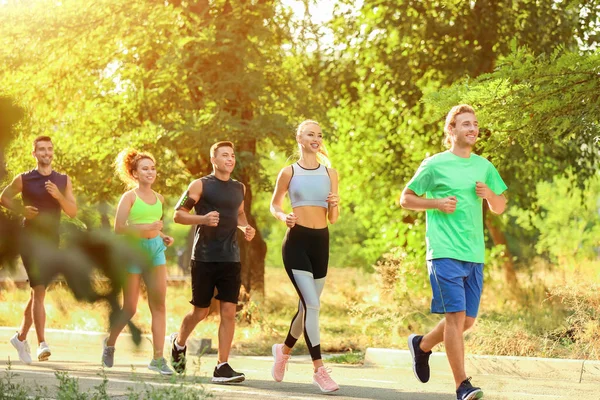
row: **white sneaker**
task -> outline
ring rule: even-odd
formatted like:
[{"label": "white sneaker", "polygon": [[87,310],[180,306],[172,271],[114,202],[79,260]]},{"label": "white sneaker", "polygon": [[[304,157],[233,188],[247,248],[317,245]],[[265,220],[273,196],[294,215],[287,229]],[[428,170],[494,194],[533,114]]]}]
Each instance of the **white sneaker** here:
[{"label": "white sneaker", "polygon": [[39,361],[46,361],[50,357],[51,353],[49,346],[45,342],[41,342],[38,348],[37,352],[37,356]]},{"label": "white sneaker", "polygon": [[27,340],[21,341],[18,338],[18,331],[10,340],[10,342],[15,348],[18,352],[19,359],[26,364],[31,364],[32,362],[29,343],[28,345]]}]

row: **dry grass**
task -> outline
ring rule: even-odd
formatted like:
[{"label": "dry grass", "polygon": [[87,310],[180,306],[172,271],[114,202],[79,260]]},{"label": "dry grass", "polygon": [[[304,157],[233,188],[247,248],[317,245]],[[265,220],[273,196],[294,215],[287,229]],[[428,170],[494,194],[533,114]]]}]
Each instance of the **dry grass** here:
[{"label": "dry grass", "polygon": [[[491,272],[487,278],[478,323],[467,335],[467,350],[472,353],[485,354],[600,359],[600,270],[598,263],[588,263],[573,270],[556,273],[548,266],[541,264],[519,275],[521,291],[517,296],[507,293],[499,273]],[[428,314],[430,296],[426,285],[414,286],[420,275],[427,272],[411,266],[408,272],[414,275],[408,283],[405,276],[398,279],[396,287],[392,288],[389,281],[357,269],[331,268],[321,302],[321,347],[326,352],[363,352],[368,347],[406,348],[406,336],[413,332],[424,332],[432,328],[439,320],[440,316]],[[291,284],[282,268],[266,268],[265,297],[254,296],[242,311],[234,341],[235,354],[258,355],[270,354],[270,348],[273,343],[284,339],[297,306],[298,299]],[[59,286],[49,290],[47,297],[48,328],[106,331],[108,306],[77,303],[68,290]],[[167,304],[167,333],[177,330],[183,317],[190,309],[189,299],[191,294],[189,284],[169,288]],[[0,325],[17,326],[20,322],[22,309],[28,297],[28,291],[13,289],[0,292]],[[217,344],[218,316],[211,316],[196,327],[193,338],[210,338]],[[141,298],[134,321],[144,333],[150,333],[150,313],[145,299]],[[303,340],[299,340],[296,353],[307,353]]]}]

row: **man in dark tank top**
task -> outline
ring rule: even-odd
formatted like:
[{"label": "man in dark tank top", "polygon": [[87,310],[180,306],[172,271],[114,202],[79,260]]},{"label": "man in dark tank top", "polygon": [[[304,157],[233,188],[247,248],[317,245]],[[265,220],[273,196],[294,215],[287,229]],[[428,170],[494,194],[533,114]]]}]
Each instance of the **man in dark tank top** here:
[{"label": "man in dark tank top", "polygon": [[[21,256],[31,287],[31,294],[24,313],[24,318],[19,331],[9,340],[17,350],[21,361],[28,364],[32,362],[29,345],[26,339],[29,330],[34,323],[38,341],[37,357],[39,361],[47,360],[51,353],[44,336],[46,317],[44,303],[46,287],[50,278],[44,270],[42,261],[45,249],[50,250],[58,248],[60,215],[63,210],[71,219],[77,214],[77,206],[72,191],[70,178],[53,170],[51,165],[53,157],[53,145],[50,137],[40,136],[34,140],[32,153],[37,162],[37,168],[19,175],[0,193],[0,204],[18,214],[23,215],[23,237],[28,240],[21,240]],[[22,198],[22,205],[13,199],[20,194]]]},{"label": "man in dark tank top", "polygon": [[[214,297],[220,300],[220,317],[218,361],[214,371],[212,381],[220,383],[242,382],[245,378],[244,374],[235,371],[227,364],[235,328],[235,315],[241,283],[241,274],[240,253],[236,235],[238,228],[244,233],[245,239],[251,241],[255,234],[255,229],[249,225],[244,210],[244,202],[245,188],[243,184],[230,178],[235,165],[234,145],[230,142],[218,142],[211,147],[210,152],[213,173],[192,182],[176,206],[175,222],[186,225],[196,225],[194,244],[191,261],[192,298],[191,303],[194,307],[185,317],[178,333],[172,333],[171,338],[173,367],[179,374],[185,370],[186,341],[198,323],[208,315],[210,304],[216,287],[218,294]],[[194,209],[195,215],[189,213]]]}]

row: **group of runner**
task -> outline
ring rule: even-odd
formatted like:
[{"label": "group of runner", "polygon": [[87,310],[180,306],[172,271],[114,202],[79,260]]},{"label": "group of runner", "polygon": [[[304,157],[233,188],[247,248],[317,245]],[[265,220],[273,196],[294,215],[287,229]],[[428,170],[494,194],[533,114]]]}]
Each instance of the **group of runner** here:
[{"label": "group of runner", "polygon": [[[173,243],[173,238],[163,233],[164,197],[151,189],[156,180],[156,163],[152,154],[125,149],[116,159],[116,173],[129,187],[118,202],[114,226],[115,233],[136,237],[137,247],[148,256],[149,265],[128,265],[123,292],[123,307],[103,344],[102,363],[107,369],[114,365],[116,339],[136,312],[142,278],[148,289],[148,301],[152,316],[153,358],[147,367],[164,375],[185,372],[187,340],[198,323],[207,317],[213,296],[220,301],[220,320],[217,364],[213,373],[213,382],[232,383],[245,381],[245,375],[232,369],[228,361],[234,334],[236,309],[241,285],[241,268],[237,229],[251,242],[256,230],[249,225],[244,211],[245,185],[231,178],[236,163],[234,143],[221,141],[209,148],[213,173],[192,182],[175,206],[174,223],[196,226],[191,264],[192,307],[181,323],[179,331],[170,335],[171,363],[163,355],[166,326],[166,296],[167,278],[165,249]],[[507,205],[503,192],[507,188],[494,166],[488,160],[471,152],[480,133],[474,109],[464,104],[453,107],[447,116],[444,128],[448,150],[426,158],[402,192],[400,202],[403,208],[427,213],[427,264],[433,295],[430,312],[445,315],[440,323],[426,335],[413,334],[408,339],[415,375],[423,384],[430,379],[429,357],[434,346],[443,342],[454,377],[458,400],[482,399],[483,391],[472,385],[465,372],[463,332],[472,327],[477,316],[483,284],[484,243],[482,205],[485,200],[493,213],[501,214]],[[294,346],[303,333],[313,364],[313,382],[323,392],[333,392],[339,389],[322,360],[319,323],[320,301],[327,275],[329,254],[328,224],[335,223],[339,216],[338,173],[330,167],[319,122],[307,120],[299,125],[295,135],[299,151],[298,161],[282,169],[278,175],[270,207],[271,214],[288,226],[282,245],[282,256],[286,272],[299,297],[297,313],[293,316],[285,341],[272,345],[273,358],[272,377],[277,383],[282,381]],[[58,228],[61,210],[72,218],[78,213],[70,179],[52,169],[53,146],[51,138],[42,136],[35,139],[33,153],[38,167],[16,177],[0,196],[0,204],[24,216],[23,228],[27,234],[36,235],[58,248]],[[35,325],[38,341],[37,360],[47,360],[51,353],[44,336],[45,317],[44,298],[49,277],[45,276],[39,260],[27,249],[21,249],[22,259],[32,290],[20,329],[10,340],[24,363],[32,363],[27,337],[30,326]],[[292,212],[284,211],[283,202],[287,193],[291,201]],[[22,205],[14,199],[19,193],[22,197]]]}]

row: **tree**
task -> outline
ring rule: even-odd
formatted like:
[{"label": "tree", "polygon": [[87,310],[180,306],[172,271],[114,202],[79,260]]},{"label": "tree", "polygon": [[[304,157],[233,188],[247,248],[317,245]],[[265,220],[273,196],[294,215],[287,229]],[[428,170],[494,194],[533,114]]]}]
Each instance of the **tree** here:
[{"label": "tree", "polygon": [[[357,12],[349,2],[342,2],[331,25],[337,43],[330,49],[326,73],[340,90],[330,93],[329,102],[334,105],[329,114],[336,131],[335,154],[342,154],[336,160],[344,181],[342,194],[353,214],[363,222],[370,235],[368,246],[374,255],[382,254],[392,241],[401,246],[423,235],[423,216],[400,211],[395,203],[402,189],[423,158],[441,150],[443,114],[450,108],[440,109],[441,103],[422,103],[423,96],[434,93],[458,80],[492,72],[503,55],[510,54],[511,42],[529,47],[534,54],[549,53],[558,45],[573,49],[580,43],[595,44],[599,35],[594,29],[600,10],[595,1],[575,1],[562,3],[560,8],[555,2],[478,0],[470,2],[366,0]],[[496,244],[506,242],[501,221],[487,217],[486,225]],[[511,255],[507,252],[504,265],[507,281],[514,285],[515,277]],[[419,258],[423,251],[420,247],[414,256]]]},{"label": "tree", "polygon": [[[63,150],[56,162],[74,178],[76,187],[81,188],[90,202],[112,202],[122,188],[113,178],[110,166],[117,152],[127,144],[153,152],[159,161],[160,181],[159,190],[171,196],[179,196],[192,178],[211,172],[208,148],[217,140],[231,139],[237,146],[238,164],[234,176],[247,186],[246,210],[250,224],[254,223],[252,204],[254,188],[263,184],[256,144],[268,138],[277,146],[282,146],[291,140],[292,122],[300,116],[318,113],[319,108],[304,100],[313,97],[310,88],[303,83],[304,65],[283,48],[292,39],[289,32],[290,12],[274,0],[240,2],[233,6],[228,0],[173,2],[138,0],[63,1],[59,7],[55,2],[39,0],[26,7],[19,3],[9,4],[0,17],[4,49],[0,57],[9,68],[0,75],[0,82],[13,88],[14,95],[32,111],[30,131],[51,130]],[[243,284],[247,290],[262,290],[265,246],[259,232],[248,246],[242,241]],[[19,143],[10,150],[12,158],[21,152]]]}]

